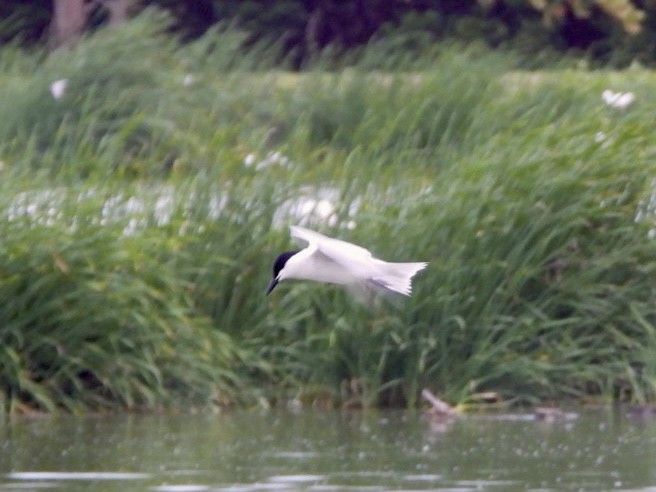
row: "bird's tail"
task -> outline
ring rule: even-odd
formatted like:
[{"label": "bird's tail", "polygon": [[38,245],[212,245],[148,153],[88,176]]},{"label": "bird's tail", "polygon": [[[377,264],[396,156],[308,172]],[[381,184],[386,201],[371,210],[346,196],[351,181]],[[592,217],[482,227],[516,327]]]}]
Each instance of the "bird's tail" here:
[{"label": "bird's tail", "polygon": [[412,293],[412,285],[411,281],[414,275],[426,267],[428,262],[413,262],[411,263],[388,263],[386,266],[386,271],[384,275],[371,279],[373,283],[385,289],[390,290],[408,296]]}]

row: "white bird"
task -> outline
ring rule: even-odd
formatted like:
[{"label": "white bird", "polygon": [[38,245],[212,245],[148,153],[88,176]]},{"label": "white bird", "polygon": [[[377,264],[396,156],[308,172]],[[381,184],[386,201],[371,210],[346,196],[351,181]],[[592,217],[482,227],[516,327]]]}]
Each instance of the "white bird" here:
[{"label": "white bird", "polygon": [[348,242],[332,238],[299,226],[290,226],[291,237],[308,245],[304,249],[284,252],[278,256],[273,265],[273,276],[266,293],[269,294],[279,282],[292,279],[307,280],[341,285],[361,294],[376,289],[386,292],[392,292],[408,296],[411,294],[411,280],[414,275],[427,266],[427,262],[397,263],[386,262],[376,258],[367,249]]}]

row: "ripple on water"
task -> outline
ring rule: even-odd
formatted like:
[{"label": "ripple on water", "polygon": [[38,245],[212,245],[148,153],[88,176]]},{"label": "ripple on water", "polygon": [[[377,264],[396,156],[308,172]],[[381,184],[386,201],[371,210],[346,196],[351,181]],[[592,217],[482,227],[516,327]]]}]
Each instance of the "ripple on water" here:
[{"label": "ripple on water", "polygon": [[29,490],[44,489],[55,488],[59,487],[59,484],[52,482],[44,482],[30,481],[28,482],[16,482],[0,483],[0,490]]},{"label": "ripple on water", "polygon": [[281,475],[271,476],[268,480],[272,482],[293,483],[316,482],[324,480],[326,478],[322,475],[309,475],[299,474],[297,475]]},{"label": "ripple on water", "polygon": [[8,479],[17,480],[36,480],[40,481],[73,480],[91,481],[106,480],[140,480],[150,478],[151,475],[144,473],[112,472],[38,472],[29,471],[25,472],[11,472],[6,475]]},{"label": "ripple on water", "polygon": [[187,484],[181,484],[179,485],[163,485],[154,487],[150,490],[157,492],[201,492],[205,491],[210,490],[210,487],[205,485]]},{"label": "ripple on water", "polygon": [[318,457],[320,453],[314,452],[307,452],[285,451],[271,453],[271,457],[282,458],[288,458],[297,460],[298,459],[308,459]]},{"label": "ripple on water", "polygon": [[416,481],[420,482],[433,481],[439,481],[443,479],[443,476],[438,474],[414,474],[408,475],[403,476],[403,479],[409,481]]}]

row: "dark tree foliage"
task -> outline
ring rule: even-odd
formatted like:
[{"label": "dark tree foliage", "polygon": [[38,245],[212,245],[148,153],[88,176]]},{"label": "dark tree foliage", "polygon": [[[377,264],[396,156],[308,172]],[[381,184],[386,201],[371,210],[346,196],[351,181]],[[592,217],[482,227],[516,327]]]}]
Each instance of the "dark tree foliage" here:
[{"label": "dark tree foliage", "polygon": [[212,26],[221,20],[219,4],[224,2],[218,2],[215,0],[186,0],[182,1],[174,0],[142,0],[138,2],[141,7],[158,7],[167,10],[171,15],[174,21],[173,29],[179,33],[183,41],[185,41],[199,37]]},{"label": "dark tree foliage", "polygon": [[52,0],[22,0],[6,1],[0,1],[0,43],[5,43],[14,41],[18,41],[24,44],[31,44],[45,40],[45,38],[52,14]]},{"label": "dark tree foliage", "polygon": [[[544,12],[540,12],[527,0],[207,0],[133,0],[133,12],[152,6],[168,11],[172,19],[171,29],[183,42],[196,38],[218,23],[222,22],[237,26],[249,34],[249,42],[272,41],[279,43],[287,54],[294,53],[298,65],[329,45],[338,53],[347,51],[385,36],[398,35],[412,41],[402,45],[414,49],[446,39],[483,42],[492,47],[510,47],[528,53],[542,48],[562,51],[577,50],[601,62],[623,66],[634,60],[653,65],[656,61],[656,1],[634,0],[634,5],[644,13],[643,29],[636,35],[627,35],[619,21],[593,3],[588,16],[576,15],[566,1],[548,3],[560,6],[562,13],[555,22],[545,22]],[[17,42],[27,46],[46,42],[52,14],[52,0],[0,0],[0,43]],[[88,1],[90,10],[88,30],[104,25],[108,17],[102,1]]]}]

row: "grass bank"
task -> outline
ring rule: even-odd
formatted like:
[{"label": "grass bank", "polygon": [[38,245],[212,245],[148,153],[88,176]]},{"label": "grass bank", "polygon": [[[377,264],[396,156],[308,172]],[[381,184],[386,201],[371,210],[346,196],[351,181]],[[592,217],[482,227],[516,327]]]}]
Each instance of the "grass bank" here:
[{"label": "grass bank", "polygon": [[[296,75],[273,68],[275,47],[240,48],[240,33],[220,30],[182,48],[158,33],[162,26],[145,15],[120,29],[99,32],[70,51],[47,56],[5,49],[0,53],[1,81],[0,162],[0,396],[6,409],[153,409],[171,407],[272,404],[294,397],[307,404],[415,405],[420,388],[427,387],[455,404],[474,403],[482,392],[492,392],[505,402],[535,403],[564,398],[645,401],[656,398],[656,327],[654,231],[654,76],[646,71],[515,73],[512,57],[451,46],[414,61],[372,46],[348,67],[318,60],[316,66]],[[428,260],[431,266],[416,279],[414,296],[400,307],[385,304],[369,312],[332,287],[284,283],[268,298],[263,296],[275,254],[290,247],[287,224],[301,223],[364,245],[386,260]],[[600,97],[605,89],[634,92],[635,101],[624,110],[606,105]],[[53,97],[52,82],[65,89]]]}]

